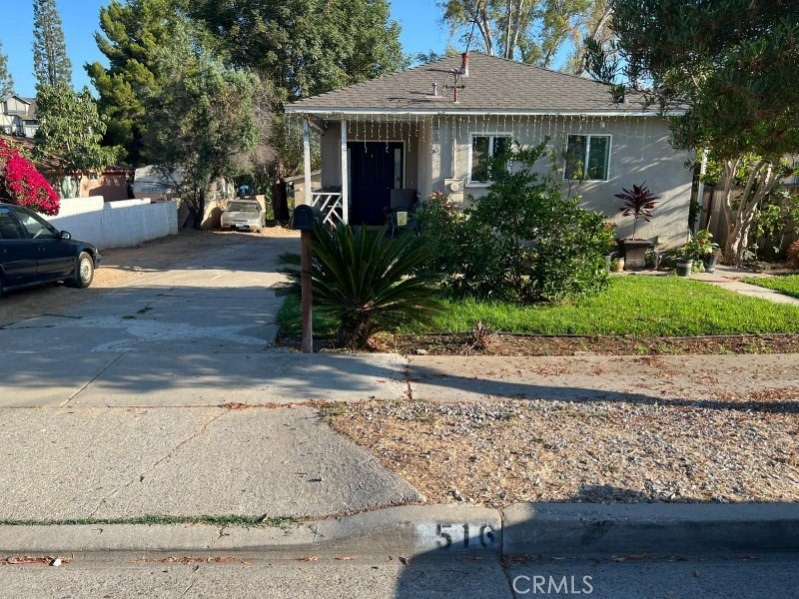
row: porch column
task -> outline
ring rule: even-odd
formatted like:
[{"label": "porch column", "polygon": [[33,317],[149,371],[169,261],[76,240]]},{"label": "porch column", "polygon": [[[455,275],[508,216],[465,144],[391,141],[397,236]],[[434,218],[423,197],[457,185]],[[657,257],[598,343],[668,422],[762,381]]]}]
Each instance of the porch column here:
[{"label": "porch column", "polygon": [[311,161],[310,130],[308,118],[306,115],[303,120],[303,142],[304,164],[304,182],[305,196],[304,203],[307,205],[313,205],[312,186]]},{"label": "porch column", "polygon": [[342,191],[342,218],[344,226],[348,224],[349,198],[348,162],[347,141],[347,121],[341,120],[341,145],[340,149],[341,153],[341,179],[342,183],[341,187]]}]

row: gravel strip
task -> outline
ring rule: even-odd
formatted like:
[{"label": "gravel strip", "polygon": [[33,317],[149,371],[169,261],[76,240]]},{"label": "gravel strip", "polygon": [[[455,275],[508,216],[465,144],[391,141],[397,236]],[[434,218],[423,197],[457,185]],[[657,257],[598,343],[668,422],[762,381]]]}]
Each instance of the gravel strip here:
[{"label": "gravel strip", "polygon": [[499,507],[516,502],[558,501],[601,502],[799,502],[799,389],[787,386],[746,397],[726,396],[697,405],[641,404],[622,402],[581,402],[505,400],[455,403],[413,401],[397,402],[372,402],[331,407],[321,412],[333,428],[373,452],[384,465],[407,480],[432,502],[460,502]]}]

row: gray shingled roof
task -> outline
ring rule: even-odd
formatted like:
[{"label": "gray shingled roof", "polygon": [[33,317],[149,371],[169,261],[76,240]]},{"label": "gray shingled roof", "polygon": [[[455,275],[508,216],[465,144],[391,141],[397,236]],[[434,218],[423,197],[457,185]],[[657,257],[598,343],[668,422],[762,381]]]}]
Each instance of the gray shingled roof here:
[{"label": "gray shingled roof", "polygon": [[[406,112],[456,113],[460,112],[533,113],[589,113],[593,112],[640,113],[644,108],[639,98],[629,96],[626,103],[613,103],[607,85],[588,79],[491,56],[477,52],[471,52],[469,76],[459,79],[466,88],[459,90],[459,104],[453,103],[453,90],[444,87],[453,84],[452,72],[461,68],[461,57],[449,57],[421,66],[295,102],[286,107],[287,112],[313,113]],[[437,82],[441,98],[432,97],[433,82]]]}]

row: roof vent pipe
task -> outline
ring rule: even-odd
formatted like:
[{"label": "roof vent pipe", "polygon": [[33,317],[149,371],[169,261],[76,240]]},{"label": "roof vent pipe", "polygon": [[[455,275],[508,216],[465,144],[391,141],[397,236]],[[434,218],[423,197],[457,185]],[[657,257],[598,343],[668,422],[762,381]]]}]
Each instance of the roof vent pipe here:
[{"label": "roof vent pipe", "polygon": [[463,52],[462,55],[462,65],[460,70],[460,74],[464,77],[469,77],[469,62],[470,56],[469,52]]},{"label": "roof vent pipe", "polygon": [[437,97],[439,97],[438,83],[434,81],[433,86],[432,96]]}]

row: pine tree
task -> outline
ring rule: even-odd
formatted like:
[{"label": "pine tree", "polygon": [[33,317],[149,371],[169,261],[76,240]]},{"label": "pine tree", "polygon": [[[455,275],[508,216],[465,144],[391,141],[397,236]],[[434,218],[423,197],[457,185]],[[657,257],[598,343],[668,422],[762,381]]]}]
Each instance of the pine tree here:
[{"label": "pine tree", "polygon": [[55,0],[33,0],[34,20],[34,40],[33,44],[34,64],[34,73],[40,86],[45,85],[53,86],[62,83],[72,86],[72,70],[71,63],[67,55],[61,19]]},{"label": "pine tree", "polygon": [[2,53],[2,42],[0,42],[0,99],[7,97],[13,93],[13,80],[7,69],[7,56]]}]

